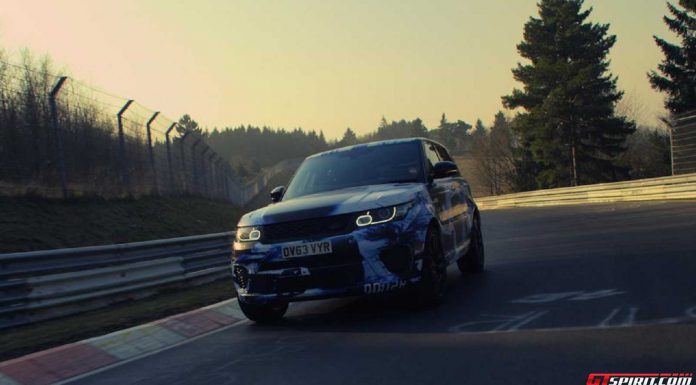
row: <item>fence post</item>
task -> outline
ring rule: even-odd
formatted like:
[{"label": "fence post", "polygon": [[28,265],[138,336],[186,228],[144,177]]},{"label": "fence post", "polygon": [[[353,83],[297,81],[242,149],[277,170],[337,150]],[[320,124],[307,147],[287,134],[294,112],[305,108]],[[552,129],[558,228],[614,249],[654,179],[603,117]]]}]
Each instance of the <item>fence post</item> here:
[{"label": "fence post", "polygon": [[198,183],[199,185],[199,179],[197,171],[196,159],[196,155],[195,150],[199,143],[200,143],[200,139],[197,139],[194,143],[192,147],[191,153],[192,157],[192,174],[193,184],[194,188],[198,190],[199,188]]},{"label": "fence post", "polygon": [[218,173],[216,163],[216,159],[215,159],[217,155],[213,152],[211,157],[209,159],[209,164],[211,172],[210,175],[210,188],[212,192],[213,197],[217,198],[219,193],[219,184],[217,183],[217,179]]},{"label": "fence post", "polygon": [[222,159],[218,157],[216,164],[217,168],[218,182],[219,190],[219,194],[222,199],[226,199],[226,194],[227,194],[225,182],[225,175],[223,161]]},{"label": "fence post", "polygon": [[166,135],[166,147],[167,155],[168,169],[170,189],[170,193],[173,193],[175,189],[174,182],[174,178],[172,161],[170,139],[170,133],[175,127],[177,123],[172,123],[166,132],[165,137]]},{"label": "fence post", "polygon": [[156,194],[159,194],[159,187],[156,168],[155,163],[154,153],[152,140],[151,129],[151,123],[156,119],[160,112],[154,112],[151,118],[147,121],[146,125],[147,133],[147,137],[149,153],[150,163],[153,175],[154,185]]},{"label": "fence post", "polygon": [[124,133],[122,120],[122,116],[130,106],[133,102],[133,100],[128,100],[119,111],[117,114],[117,119],[119,134],[120,166],[121,172],[122,184],[125,185],[127,191],[131,193],[129,177],[126,162],[125,136]]},{"label": "fence post", "polygon": [[222,171],[223,185],[224,191],[225,197],[224,195],[225,200],[229,202],[232,199],[230,198],[231,194],[230,190],[229,181],[230,177],[228,167],[226,167],[226,162],[222,160]]},{"label": "fence post", "polygon": [[200,188],[200,192],[204,195],[207,195],[208,191],[208,181],[209,175],[208,164],[206,156],[207,153],[210,149],[210,147],[206,146],[203,151],[201,155],[201,165],[200,170],[203,178],[199,178],[199,182],[202,182],[202,188]]},{"label": "fence post", "polygon": [[232,169],[229,163],[225,162],[226,187],[227,189],[228,201],[235,202],[234,193],[233,183],[234,181],[234,174]]},{"label": "fence post", "polygon": [[55,137],[55,148],[61,184],[63,198],[68,199],[67,180],[67,175],[65,165],[63,142],[62,133],[58,120],[58,115],[56,101],[57,95],[67,79],[68,78],[64,76],[59,78],[49,94],[49,103],[51,116],[51,120]]},{"label": "fence post", "polygon": [[228,174],[227,169],[225,166],[225,161],[221,159],[221,175],[223,186],[223,191],[224,199],[229,202],[230,191],[228,183]]},{"label": "fence post", "polygon": [[214,160],[212,165],[213,169],[213,178],[214,176],[213,184],[215,188],[215,193],[217,198],[219,199],[222,194],[221,192],[222,188],[222,186],[220,182],[220,175],[219,166],[217,158],[217,154]]},{"label": "fence post", "polygon": [[221,174],[222,192],[224,200],[229,201],[229,197],[230,193],[229,194],[228,177],[227,170],[225,166],[225,162],[221,157],[220,159],[220,170]]},{"label": "fence post", "polygon": [[216,176],[215,171],[213,159],[215,158],[216,154],[215,152],[212,152],[208,159],[209,173],[209,179],[208,177],[209,184],[209,188],[211,191],[213,196],[216,194],[215,179]]},{"label": "fence post", "polygon": [[[182,180],[181,178],[182,191],[188,191],[188,187],[191,183],[187,176],[185,158],[185,150],[184,146],[185,144],[185,140],[188,136],[190,132],[185,132],[180,138],[180,145],[179,150],[180,148],[181,168],[181,172]],[[192,161],[194,160],[192,152]]]},{"label": "fence post", "polygon": [[233,197],[232,196],[233,194],[230,187],[230,184],[232,180],[232,177],[228,169],[225,174],[225,178],[226,198],[229,201],[233,201]]}]

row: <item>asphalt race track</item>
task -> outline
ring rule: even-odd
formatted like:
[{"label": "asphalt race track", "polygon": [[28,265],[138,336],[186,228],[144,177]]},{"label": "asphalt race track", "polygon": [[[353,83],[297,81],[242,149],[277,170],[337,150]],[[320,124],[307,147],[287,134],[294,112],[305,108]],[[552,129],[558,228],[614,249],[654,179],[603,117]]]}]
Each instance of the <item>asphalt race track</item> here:
[{"label": "asphalt race track", "polygon": [[93,374],[73,382],[79,384],[316,384],[585,384],[590,372],[693,372],[696,368],[696,201],[673,202],[631,203],[485,211],[482,216],[487,253],[487,271],[479,276],[461,276],[455,266],[451,267],[448,295],[443,306],[416,310],[405,296],[367,300],[344,299],[292,305],[287,319],[278,325],[262,326],[245,322],[172,349]]}]

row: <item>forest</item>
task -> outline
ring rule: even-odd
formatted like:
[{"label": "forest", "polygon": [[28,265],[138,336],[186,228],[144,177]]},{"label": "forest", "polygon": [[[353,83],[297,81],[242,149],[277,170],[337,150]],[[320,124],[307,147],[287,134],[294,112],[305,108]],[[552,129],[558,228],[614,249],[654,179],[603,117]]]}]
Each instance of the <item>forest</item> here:
[{"label": "forest", "polygon": [[[681,41],[671,42],[657,35],[654,40],[664,57],[645,78],[654,89],[665,96],[665,115],[658,126],[638,126],[642,105],[618,88],[618,77],[611,73],[609,55],[618,38],[611,34],[611,25],[587,21],[593,9],[585,9],[583,0],[540,0],[537,13],[523,26],[524,38],[516,47],[523,61],[512,68],[512,74],[519,86],[500,98],[505,109],[490,117],[459,117],[450,120],[444,112],[437,127],[427,127],[420,117],[412,120],[380,118],[372,129],[361,135],[348,126],[340,138],[328,139],[322,130],[243,125],[209,129],[185,113],[176,123],[161,117],[155,120],[150,138],[145,124],[152,111],[136,104],[122,119],[124,135],[120,135],[114,116],[124,99],[107,100],[109,95],[71,79],[53,107],[48,97],[59,73],[50,59],[24,51],[17,62],[8,52],[0,50],[0,182],[7,193],[17,186],[25,193],[41,185],[46,192],[59,185],[61,167],[68,170],[71,185],[85,192],[100,195],[123,189],[129,175],[146,193],[163,192],[163,186],[180,186],[170,192],[202,193],[211,187],[199,178],[232,178],[242,183],[282,160],[301,158],[323,150],[372,141],[408,137],[425,137],[441,142],[459,159],[466,159],[466,174],[490,194],[496,194],[670,175],[670,116],[696,110],[696,1],[688,0],[668,4],[664,22]],[[168,124],[176,125],[175,135],[165,140]],[[210,179],[221,196],[228,187]],[[181,151],[167,152],[164,144],[181,147]],[[183,175],[190,180],[173,181]],[[182,170],[172,170],[172,163]],[[64,158],[55,155],[62,150]]]}]

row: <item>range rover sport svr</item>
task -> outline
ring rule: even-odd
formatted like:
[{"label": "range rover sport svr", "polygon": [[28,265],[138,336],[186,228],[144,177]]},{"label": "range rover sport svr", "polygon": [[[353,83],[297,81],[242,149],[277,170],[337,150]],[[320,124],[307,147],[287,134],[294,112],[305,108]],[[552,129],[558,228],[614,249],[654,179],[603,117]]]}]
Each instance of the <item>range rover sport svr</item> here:
[{"label": "range rover sport svr", "polygon": [[456,262],[461,272],[480,272],[484,265],[484,251],[479,213],[467,184],[444,146],[427,139],[411,138],[362,144],[323,152],[306,158],[294,174],[287,188],[277,187],[271,191],[272,204],[244,215],[237,226],[232,259],[232,273],[240,308],[249,319],[260,322],[276,320],[285,314],[289,302],[346,296],[371,295],[406,288],[413,289],[420,302],[439,302],[444,294],[448,264]]}]

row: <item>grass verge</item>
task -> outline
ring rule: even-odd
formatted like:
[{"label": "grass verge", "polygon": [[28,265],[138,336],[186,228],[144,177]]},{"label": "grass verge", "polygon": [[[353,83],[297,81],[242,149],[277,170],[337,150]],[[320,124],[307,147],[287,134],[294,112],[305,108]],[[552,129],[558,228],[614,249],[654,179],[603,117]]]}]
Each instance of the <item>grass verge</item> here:
[{"label": "grass verge", "polygon": [[0,331],[0,362],[27,354],[105,334],[146,323],[180,313],[192,310],[234,297],[232,282],[227,278],[197,287],[170,289],[148,298],[116,304],[106,308],[38,323]]},{"label": "grass verge", "polygon": [[234,229],[240,214],[240,209],[226,202],[212,200],[194,196],[161,197],[157,196],[147,196],[135,198],[105,199],[94,197],[85,197],[66,200],[27,196],[23,197],[0,197],[0,253],[4,253],[143,241],[229,231]]}]

